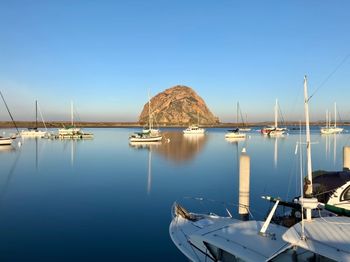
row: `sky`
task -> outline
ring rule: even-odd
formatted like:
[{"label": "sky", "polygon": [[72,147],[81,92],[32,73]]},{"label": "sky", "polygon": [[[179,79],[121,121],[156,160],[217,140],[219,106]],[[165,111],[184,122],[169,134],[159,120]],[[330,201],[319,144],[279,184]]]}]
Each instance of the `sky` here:
[{"label": "sky", "polygon": [[[13,115],[16,120],[34,120],[34,103],[37,98],[44,120],[70,120],[70,104],[72,100],[79,121],[137,121],[143,106],[148,101],[148,90],[153,95],[179,84],[191,87],[205,100],[210,110],[223,122],[235,122],[235,104],[239,101],[243,114],[247,114],[248,121],[273,121],[275,100],[277,97],[285,120],[303,120],[303,77],[307,74],[310,94],[316,93],[310,101],[311,120],[323,120],[327,109],[332,110],[336,101],[342,119],[350,119],[350,73],[350,21],[349,16],[350,0],[292,0],[288,1],[212,0],[131,0],[125,1],[109,0],[0,0],[0,88]],[[3,103],[0,103],[0,120],[10,120]]]}]

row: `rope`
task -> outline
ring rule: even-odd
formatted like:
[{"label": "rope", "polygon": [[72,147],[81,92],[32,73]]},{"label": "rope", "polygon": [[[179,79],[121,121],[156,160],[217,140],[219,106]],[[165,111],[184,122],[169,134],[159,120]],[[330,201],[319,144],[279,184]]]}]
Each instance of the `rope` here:
[{"label": "rope", "polygon": [[313,96],[320,90],[320,88],[324,86],[328,81],[338,70],[346,61],[350,56],[350,52],[349,54],[347,54],[334,70],[327,76],[323,82],[321,82],[321,83],[315,91],[309,96],[308,101],[310,101]]}]

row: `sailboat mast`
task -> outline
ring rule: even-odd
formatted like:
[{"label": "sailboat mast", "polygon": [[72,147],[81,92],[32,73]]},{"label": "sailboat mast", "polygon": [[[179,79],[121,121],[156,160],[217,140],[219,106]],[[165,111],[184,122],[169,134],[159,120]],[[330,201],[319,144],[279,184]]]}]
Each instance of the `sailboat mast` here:
[{"label": "sailboat mast", "polygon": [[279,127],[277,126],[278,112],[278,101],[276,98],[275,109],[275,128]]},{"label": "sailboat mast", "polygon": [[336,114],[337,116],[336,107],[336,103],[334,103],[334,128],[336,128]]},{"label": "sailboat mast", "polygon": [[304,101],[305,111],[306,131],[306,136],[307,156],[307,177],[311,184],[311,195],[312,193],[312,171],[311,152],[311,144],[309,120],[309,110],[308,103],[309,99],[307,89],[307,79],[305,75],[304,80]]},{"label": "sailboat mast", "polygon": [[148,100],[149,98],[148,107],[148,114],[149,112],[148,116],[149,115],[148,119],[149,121],[148,125],[149,127],[150,132],[152,127],[151,126],[151,108],[150,95],[150,91],[148,91]]},{"label": "sailboat mast", "polygon": [[36,116],[36,123],[35,128],[37,129],[38,128],[37,117],[38,119],[37,105],[37,99],[35,102]]},{"label": "sailboat mast", "polygon": [[237,102],[237,106],[236,110],[237,108],[236,115],[236,125],[238,129],[238,125],[239,111],[239,102]]},{"label": "sailboat mast", "polygon": [[71,126],[74,126],[73,113],[73,101],[71,101]]}]

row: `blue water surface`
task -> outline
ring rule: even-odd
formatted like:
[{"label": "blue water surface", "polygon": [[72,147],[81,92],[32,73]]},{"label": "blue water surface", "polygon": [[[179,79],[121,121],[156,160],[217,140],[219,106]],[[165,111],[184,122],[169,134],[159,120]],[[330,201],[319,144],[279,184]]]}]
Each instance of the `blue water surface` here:
[{"label": "blue water surface", "polygon": [[[244,146],[251,159],[250,202],[252,213],[256,219],[263,219],[270,205],[260,197],[267,194],[289,200],[300,193],[300,176],[299,155],[294,152],[300,137],[297,130],[282,138],[271,138],[262,136],[257,130],[252,130],[245,141],[228,141],[223,138],[227,129],[217,128],[207,129],[206,135],[198,137],[185,137],[180,129],[163,129],[165,139],[162,144],[147,145],[129,145],[128,136],[138,129],[128,128],[100,128],[84,130],[95,134],[93,140],[61,140],[33,139],[17,140],[11,148],[0,148],[1,173],[0,178],[0,261],[187,261],[171,241],[168,229],[171,219],[171,207],[174,201],[180,201],[187,197],[199,197],[238,204],[238,157]],[[342,170],[342,147],[350,144],[348,131],[340,135],[320,136],[318,127],[312,127],[312,150],[313,170]],[[232,214],[237,212],[236,207],[229,207]]]}]

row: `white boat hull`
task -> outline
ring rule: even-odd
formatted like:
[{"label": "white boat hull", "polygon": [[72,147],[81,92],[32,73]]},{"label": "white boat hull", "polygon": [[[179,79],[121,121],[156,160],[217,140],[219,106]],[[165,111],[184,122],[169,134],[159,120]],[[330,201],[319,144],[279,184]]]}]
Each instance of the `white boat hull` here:
[{"label": "white boat hull", "polygon": [[47,133],[48,132],[37,130],[22,130],[20,134],[23,137],[44,137]]},{"label": "white boat hull", "polygon": [[130,142],[135,143],[137,142],[142,143],[147,142],[145,143],[150,142],[158,142],[162,140],[162,136],[150,136],[148,137],[130,137],[129,140]]},{"label": "white boat hull", "polygon": [[244,133],[234,132],[230,132],[225,134],[225,138],[232,139],[242,139],[246,138],[246,134]]},{"label": "white boat hull", "polygon": [[320,134],[337,134],[342,132],[343,130],[343,128],[341,128],[335,127],[337,128],[331,127],[323,127],[325,128],[321,128],[320,132],[322,133]]},{"label": "white boat hull", "polygon": [[182,133],[187,134],[203,134],[205,133],[205,129],[197,127],[198,126],[191,126],[186,129],[182,131],[184,132]]},{"label": "white boat hull", "polygon": [[14,140],[10,137],[0,137],[0,146],[5,146],[10,145],[12,144],[12,140]]}]

